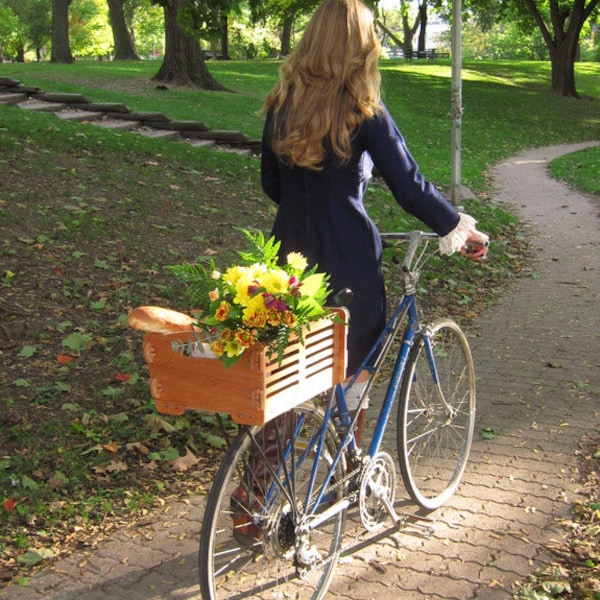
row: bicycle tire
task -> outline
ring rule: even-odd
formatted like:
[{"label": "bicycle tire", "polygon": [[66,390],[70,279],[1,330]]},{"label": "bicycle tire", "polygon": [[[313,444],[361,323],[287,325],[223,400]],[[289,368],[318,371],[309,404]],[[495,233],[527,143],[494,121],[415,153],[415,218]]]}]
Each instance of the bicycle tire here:
[{"label": "bicycle tire", "polygon": [[[292,598],[318,600],[327,592],[334,573],[343,531],[345,511],[338,513],[309,533],[302,533],[303,518],[312,509],[316,499],[314,491],[308,500],[306,492],[311,471],[316,459],[316,437],[324,422],[324,412],[309,401],[297,407],[279,419],[289,419],[287,428],[279,426],[276,456],[267,452],[273,469],[267,476],[260,475],[256,466],[257,444],[266,439],[265,426],[244,429],[235,439],[218,471],[207,501],[200,541],[199,560],[199,573],[201,593],[204,600],[220,600],[226,598]],[[339,440],[334,428],[329,425],[316,469],[316,490],[320,489],[337,451]],[[240,522],[238,497],[245,495],[239,489],[245,490],[246,498],[253,496],[254,500],[248,501],[253,538],[240,540],[239,530],[234,532],[234,516]],[[328,495],[322,505],[321,513],[343,495],[342,485],[328,485]],[[345,461],[339,460],[334,473],[335,481],[344,483]],[[306,551],[318,551],[322,560],[308,564]],[[288,441],[283,440],[282,428]]]},{"label": "bicycle tire", "polygon": [[[472,441],[476,407],[475,370],[472,357],[466,337],[458,325],[451,319],[440,319],[429,326],[419,335],[410,351],[400,391],[400,401],[398,406],[397,435],[399,462],[404,484],[410,496],[426,512],[434,510],[444,504],[456,491],[465,469]],[[450,409],[449,413],[441,400],[434,381],[434,373],[425,346],[424,335],[430,340],[440,389]]]}]

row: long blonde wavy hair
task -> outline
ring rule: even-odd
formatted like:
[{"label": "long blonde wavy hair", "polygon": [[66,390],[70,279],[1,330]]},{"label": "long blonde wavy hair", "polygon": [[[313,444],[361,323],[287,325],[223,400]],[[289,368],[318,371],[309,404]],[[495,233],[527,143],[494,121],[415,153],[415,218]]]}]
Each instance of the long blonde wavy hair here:
[{"label": "long blonde wavy hair", "polygon": [[274,151],[288,166],[298,166],[320,171],[326,154],[326,141],[334,154],[344,162],[350,158],[352,135],[364,120],[376,115],[380,109],[380,76],[378,65],[381,49],[375,30],[373,13],[360,0],[325,0],[314,13],[295,51],[287,59],[280,69],[279,82],[267,97],[263,109],[273,113],[272,146]]}]

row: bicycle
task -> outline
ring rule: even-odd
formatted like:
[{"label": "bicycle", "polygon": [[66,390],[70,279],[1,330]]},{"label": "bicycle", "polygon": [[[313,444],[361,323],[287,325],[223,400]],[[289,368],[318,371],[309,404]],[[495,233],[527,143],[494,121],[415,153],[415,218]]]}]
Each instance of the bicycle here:
[{"label": "bicycle", "polygon": [[[452,319],[442,318],[424,326],[419,322],[417,288],[421,268],[431,254],[427,247],[438,235],[416,231],[381,235],[384,240],[409,240],[401,271],[405,291],[379,339],[361,365],[369,377],[359,396],[358,410],[350,412],[346,401],[359,376],[334,387],[325,397],[301,404],[267,425],[242,427],[231,444],[218,471],[207,500],[200,542],[199,571],[202,597],[208,600],[227,598],[323,598],[329,589],[342,548],[345,514],[351,506],[358,506],[361,522],[368,532],[380,531],[390,517],[397,529],[407,521],[394,508],[396,481],[395,460],[380,448],[395,404],[398,399],[397,438],[398,459],[404,486],[424,514],[436,509],[453,495],[465,470],[472,439],[475,416],[475,376],[472,356],[464,333]],[[370,443],[363,452],[353,436],[360,410],[396,346],[400,345]]]}]

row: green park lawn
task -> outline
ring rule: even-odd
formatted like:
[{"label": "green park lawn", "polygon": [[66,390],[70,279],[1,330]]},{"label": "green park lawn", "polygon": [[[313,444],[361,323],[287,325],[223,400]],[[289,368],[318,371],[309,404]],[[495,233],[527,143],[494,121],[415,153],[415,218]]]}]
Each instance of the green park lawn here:
[{"label": "green park lawn", "polygon": [[[125,527],[157,509],[160,500],[205,492],[221,455],[223,442],[209,415],[158,416],[150,399],[139,334],[126,328],[127,312],[145,303],[187,310],[184,292],[165,266],[210,258],[223,267],[233,260],[244,239],[237,227],[269,230],[275,209],[260,190],[258,159],[64,121],[52,116],[0,105],[0,412],[0,585],[15,579],[24,585],[32,571],[77,548],[87,547],[118,524]],[[475,194],[463,203],[493,238],[489,260],[479,266],[460,257],[434,261],[425,279],[432,305],[467,324],[499,296],[513,277],[529,276],[527,239],[509,208],[498,204],[489,188],[489,166],[525,148],[600,139],[600,64],[577,64],[577,83],[582,100],[558,97],[548,93],[549,64],[499,61],[465,63],[462,166],[464,182]],[[46,91],[83,93],[93,101],[123,102],[133,110],[162,112],[171,119],[201,120],[213,129],[239,130],[258,140],[262,131],[261,100],[277,79],[278,61],[209,63],[212,74],[233,92],[215,93],[186,89],[159,90],[151,79],[159,63],[0,64],[0,75]],[[446,191],[450,184],[450,64],[446,61],[424,64],[390,60],[381,62],[384,98],[425,174]],[[598,150],[557,161],[555,175],[598,194]],[[386,190],[376,184],[367,194],[368,209],[382,230],[403,229],[419,225],[400,212]],[[392,298],[398,287],[391,252],[384,265]],[[187,447],[198,462],[178,471]]]}]

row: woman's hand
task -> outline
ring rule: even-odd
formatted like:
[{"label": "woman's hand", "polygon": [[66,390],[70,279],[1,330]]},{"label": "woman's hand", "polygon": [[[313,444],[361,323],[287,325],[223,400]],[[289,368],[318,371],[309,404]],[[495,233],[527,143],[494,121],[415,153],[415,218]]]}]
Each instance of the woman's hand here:
[{"label": "woman's hand", "polygon": [[487,234],[474,230],[468,235],[467,242],[461,249],[461,253],[474,260],[479,261],[486,258],[487,256],[489,244],[489,237]]}]

